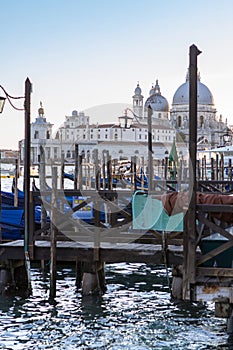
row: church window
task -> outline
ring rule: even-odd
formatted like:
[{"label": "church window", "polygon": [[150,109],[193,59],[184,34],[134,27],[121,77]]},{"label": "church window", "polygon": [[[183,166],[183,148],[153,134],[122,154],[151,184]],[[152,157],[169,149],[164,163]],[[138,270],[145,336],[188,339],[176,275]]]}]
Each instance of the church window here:
[{"label": "church window", "polygon": [[178,116],[178,125],[176,125],[180,128],[182,125],[182,120],[181,116]]},{"label": "church window", "polygon": [[204,124],[204,117],[202,114],[200,117],[200,126],[201,128]]},{"label": "church window", "polygon": [[58,148],[56,147],[54,147],[54,159],[57,159],[58,157]]}]

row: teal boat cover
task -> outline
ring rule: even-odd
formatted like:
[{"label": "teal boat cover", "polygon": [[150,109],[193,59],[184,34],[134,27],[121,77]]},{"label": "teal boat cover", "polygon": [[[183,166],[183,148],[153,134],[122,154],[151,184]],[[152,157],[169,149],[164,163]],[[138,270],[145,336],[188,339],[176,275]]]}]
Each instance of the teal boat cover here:
[{"label": "teal boat cover", "polygon": [[146,230],[154,230],[159,231],[170,232],[183,231],[183,213],[179,213],[174,215],[169,216],[165,211],[161,200],[158,199],[154,196],[144,192],[145,191],[136,191],[133,196],[132,205],[133,225],[133,229]]}]

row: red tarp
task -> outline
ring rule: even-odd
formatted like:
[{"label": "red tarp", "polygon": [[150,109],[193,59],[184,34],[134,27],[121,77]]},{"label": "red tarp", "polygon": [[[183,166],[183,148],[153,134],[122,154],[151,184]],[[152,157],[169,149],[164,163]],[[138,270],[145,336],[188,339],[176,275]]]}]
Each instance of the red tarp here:
[{"label": "red tarp", "polygon": [[[168,215],[173,215],[181,212],[185,212],[187,209],[189,204],[188,197],[189,196],[188,192],[172,192],[167,194],[162,195],[161,198],[165,210]],[[199,204],[213,205],[211,204],[219,205],[219,209],[221,210],[221,205],[233,205],[233,195],[215,194],[208,194],[197,192],[196,197],[196,203]],[[224,222],[233,223],[233,213],[227,212],[211,212],[211,216],[219,220]]]}]

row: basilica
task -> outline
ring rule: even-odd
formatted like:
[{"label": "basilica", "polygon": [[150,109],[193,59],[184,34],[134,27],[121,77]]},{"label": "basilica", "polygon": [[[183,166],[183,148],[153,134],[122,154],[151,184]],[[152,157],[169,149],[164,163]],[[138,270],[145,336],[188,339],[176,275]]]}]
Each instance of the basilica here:
[{"label": "basilica", "polygon": [[[160,161],[170,152],[173,142],[177,144],[180,154],[186,154],[189,135],[189,73],[187,73],[185,81],[174,93],[171,105],[162,94],[158,80],[150,89],[149,94],[145,100],[139,82],[132,97],[132,107],[124,110],[115,123],[95,124],[91,123],[91,117],[75,110],[69,116],[65,116],[64,124],[53,134],[53,124],[47,121],[42,103],[38,111],[38,115],[31,124],[31,159],[33,164],[39,163],[41,145],[44,149],[47,158],[58,162],[63,155],[65,160],[70,161],[74,158],[75,144],[83,158],[91,159],[94,149],[100,154],[107,149],[113,160],[129,159],[134,156],[147,158],[148,142],[148,107],[152,108],[151,125],[153,159]],[[223,121],[222,116],[217,114],[212,93],[207,86],[201,82],[200,74],[198,74],[197,93],[198,104],[197,119],[198,128],[197,132],[198,138],[197,145],[199,149],[217,147],[223,144],[223,135],[228,129],[227,120]],[[20,155],[23,162],[24,139],[20,143]]]}]

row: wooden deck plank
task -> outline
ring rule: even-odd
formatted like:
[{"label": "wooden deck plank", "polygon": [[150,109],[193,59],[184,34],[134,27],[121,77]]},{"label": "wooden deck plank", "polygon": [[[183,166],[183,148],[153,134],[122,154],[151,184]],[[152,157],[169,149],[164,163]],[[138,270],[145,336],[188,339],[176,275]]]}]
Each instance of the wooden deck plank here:
[{"label": "wooden deck plank", "polygon": [[[152,264],[162,264],[164,261],[164,256],[161,244],[124,243],[100,242],[98,248],[100,252],[100,260],[107,262],[144,262]],[[93,261],[94,255],[94,242],[57,241],[57,261],[74,261],[78,260],[83,261]],[[11,242],[0,244],[0,259],[24,259],[24,244],[23,239]],[[45,241],[36,241],[34,249],[34,260],[50,260],[50,241]],[[167,250],[168,260],[171,264],[176,263],[182,263],[183,254],[183,250],[182,246],[176,246],[168,245]]]}]

